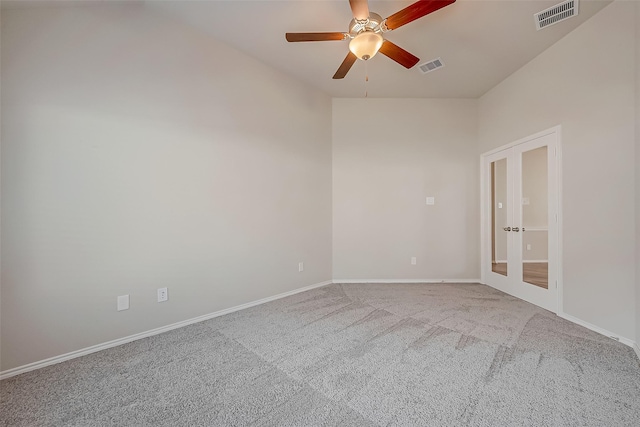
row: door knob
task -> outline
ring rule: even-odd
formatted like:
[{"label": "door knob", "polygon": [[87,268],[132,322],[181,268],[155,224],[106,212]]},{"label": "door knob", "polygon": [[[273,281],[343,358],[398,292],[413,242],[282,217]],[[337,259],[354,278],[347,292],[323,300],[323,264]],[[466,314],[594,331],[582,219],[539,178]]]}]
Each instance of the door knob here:
[{"label": "door knob", "polygon": [[503,230],[509,232],[507,231],[511,231],[511,227],[504,227]]},{"label": "door knob", "polygon": [[518,227],[514,227],[513,226],[512,231],[517,232],[521,231],[520,230]]}]

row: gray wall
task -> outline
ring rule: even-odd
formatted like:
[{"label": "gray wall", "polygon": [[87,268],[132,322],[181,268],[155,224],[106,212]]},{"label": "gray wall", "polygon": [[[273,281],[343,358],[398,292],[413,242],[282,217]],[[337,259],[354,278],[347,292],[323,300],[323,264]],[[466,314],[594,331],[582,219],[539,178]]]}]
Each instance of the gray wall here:
[{"label": "gray wall", "polygon": [[[332,278],[332,230],[335,279],[477,279],[479,275],[479,217],[478,154],[558,124],[563,124],[565,312],[640,343],[640,139],[640,4],[617,1],[478,100],[333,100],[193,30],[134,5],[2,11],[2,75],[1,244],[2,267],[0,296],[1,371],[26,364]],[[131,310],[115,312],[116,295],[131,294]],[[155,290],[168,285],[170,301],[155,303]],[[436,206],[425,206],[426,196],[435,196]],[[305,272],[297,273],[297,262],[305,261]],[[335,225],[332,229],[332,179]]]},{"label": "gray wall", "polygon": [[636,2],[636,39],[636,92],[636,132],[635,136],[636,140],[636,155],[635,159],[636,177],[636,204],[635,208],[636,218],[636,334],[635,338],[636,346],[636,351],[640,358],[640,2]]},{"label": "gray wall", "polygon": [[[331,99],[199,33],[138,6],[76,7],[5,10],[2,15],[2,307],[2,371],[7,369],[331,279]],[[130,293],[131,309],[116,313],[116,296]],[[167,286],[170,300],[158,305],[155,289]],[[298,261],[304,261],[305,271],[298,273]]]},{"label": "gray wall", "polygon": [[563,284],[564,312],[632,340],[635,335],[635,232],[634,201],[634,161],[635,47],[635,2],[614,2],[482,97],[479,102],[479,147],[481,153],[557,125],[562,125],[563,213]]},{"label": "gray wall", "polygon": [[[476,100],[414,99],[333,99],[333,254],[334,278],[338,280],[402,280],[479,279],[479,188],[477,183],[479,174],[476,141]],[[435,205],[427,207],[425,199],[430,196],[435,197]],[[416,265],[411,265],[411,257],[416,257]]]}]

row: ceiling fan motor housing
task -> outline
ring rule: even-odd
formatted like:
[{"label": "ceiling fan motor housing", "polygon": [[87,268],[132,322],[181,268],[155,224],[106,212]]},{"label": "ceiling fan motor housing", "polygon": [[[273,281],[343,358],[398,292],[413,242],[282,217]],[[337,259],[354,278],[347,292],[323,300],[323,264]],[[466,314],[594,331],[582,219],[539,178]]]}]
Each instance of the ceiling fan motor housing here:
[{"label": "ceiling fan motor housing", "polygon": [[380,24],[383,22],[383,18],[378,14],[370,12],[368,20],[359,21],[355,19],[355,18],[351,20],[349,27],[349,33],[352,38],[362,32],[366,31],[370,31],[378,33],[383,32],[383,29]]}]

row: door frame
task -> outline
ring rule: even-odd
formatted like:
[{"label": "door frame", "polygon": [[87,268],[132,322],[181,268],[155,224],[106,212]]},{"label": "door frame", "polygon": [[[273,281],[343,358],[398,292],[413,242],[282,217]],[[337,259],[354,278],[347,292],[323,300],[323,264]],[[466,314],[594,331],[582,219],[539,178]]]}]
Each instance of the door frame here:
[{"label": "door frame", "polygon": [[484,153],[480,155],[480,181],[481,235],[481,283],[490,286],[487,282],[488,268],[491,263],[491,229],[488,225],[491,217],[491,209],[488,191],[489,181],[489,173],[486,160],[487,157],[529,141],[549,135],[555,134],[556,140],[556,187],[556,206],[557,218],[555,255],[557,259],[556,299],[557,298],[556,314],[564,312],[563,305],[563,245],[562,232],[563,228],[562,201],[562,141],[561,124],[502,146]]}]

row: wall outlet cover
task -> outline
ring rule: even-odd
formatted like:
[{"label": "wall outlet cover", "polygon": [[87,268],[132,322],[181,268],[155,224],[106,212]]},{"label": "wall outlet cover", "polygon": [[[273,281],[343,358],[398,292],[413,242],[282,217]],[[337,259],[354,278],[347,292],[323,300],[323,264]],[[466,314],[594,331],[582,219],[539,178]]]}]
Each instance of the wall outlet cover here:
[{"label": "wall outlet cover", "polygon": [[168,290],[165,286],[165,288],[159,288],[157,291],[157,301],[160,302],[164,302],[168,300]]}]

